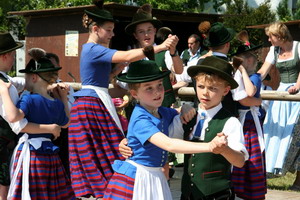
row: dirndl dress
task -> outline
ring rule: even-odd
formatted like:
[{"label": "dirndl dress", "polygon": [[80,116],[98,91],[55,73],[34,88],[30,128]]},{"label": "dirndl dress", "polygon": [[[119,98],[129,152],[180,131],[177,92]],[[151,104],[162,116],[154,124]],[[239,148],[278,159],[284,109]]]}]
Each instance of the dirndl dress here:
[{"label": "dirndl dress", "polygon": [[52,143],[50,138],[52,135],[48,137],[43,137],[39,135],[48,135],[46,134],[33,135],[24,134],[19,140],[18,146],[15,149],[12,160],[13,168],[11,172],[11,183],[8,194],[8,200],[53,200],[51,199],[60,200],[76,200],[75,195],[72,189],[70,181],[66,173],[58,154],[59,148]]},{"label": "dirndl dress", "polygon": [[72,107],[71,114],[71,120],[69,128],[69,141],[70,163],[70,170],[72,186],[74,190],[76,197],[82,197],[91,195],[97,198],[102,198],[109,180],[113,174],[112,164],[117,159],[122,160],[124,159],[120,153],[119,154],[118,146],[120,142],[124,137],[122,131],[118,127],[100,98],[85,96],[87,97],[81,97],[75,100]]}]

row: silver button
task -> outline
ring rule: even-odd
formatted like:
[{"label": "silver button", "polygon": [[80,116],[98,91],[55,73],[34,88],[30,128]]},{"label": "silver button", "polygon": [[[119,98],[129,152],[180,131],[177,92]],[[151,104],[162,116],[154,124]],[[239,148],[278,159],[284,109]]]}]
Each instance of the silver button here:
[{"label": "silver button", "polygon": [[191,186],[193,186],[193,183],[191,183]]},{"label": "silver button", "polygon": [[194,167],[196,165],[194,163],[190,166]]},{"label": "silver button", "polygon": [[194,177],[194,175],[195,174],[191,173],[191,177]]}]

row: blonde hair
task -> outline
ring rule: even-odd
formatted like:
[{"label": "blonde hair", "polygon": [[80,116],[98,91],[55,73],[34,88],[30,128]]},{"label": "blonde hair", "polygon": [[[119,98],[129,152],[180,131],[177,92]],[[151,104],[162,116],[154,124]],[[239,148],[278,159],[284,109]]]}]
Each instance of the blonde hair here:
[{"label": "blonde hair", "polygon": [[230,86],[229,82],[224,79],[220,76],[212,73],[201,72],[199,73],[193,77],[196,81],[199,81],[200,79],[204,79],[204,81],[210,83],[212,85],[216,85],[214,84],[220,83],[224,85],[225,87]]},{"label": "blonde hair", "polygon": [[284,42],[289,41],[293,41],[293,39],[287,26],[282,22],[275,22],[265,28],[265,32],[267,36],[273,35]]},{"label": "blonde hair", "polygon": [[134,90],[137,91],[141,84],[142,83],[128,83],[128,87],[130,90]]}]

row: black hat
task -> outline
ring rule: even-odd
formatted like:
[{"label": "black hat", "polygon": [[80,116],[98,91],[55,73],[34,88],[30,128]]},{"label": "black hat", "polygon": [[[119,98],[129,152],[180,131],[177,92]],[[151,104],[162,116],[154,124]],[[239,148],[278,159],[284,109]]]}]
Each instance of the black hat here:
[{"label": "black hat", "polygon": [[55,67],[51,61],[47,58],[43,57],[44,58],[41,58],[37,61],[36,61],[33,59],[30,60],[26,66],[26,68],[18,71],[21,73],[37,73],[46,72],[57,71],[61,69],[61,67]]},{"label": "black hat", "polygon": [[125,32],[130,35],[134,32],[135,27],[139,24],[143,23],[148,22],[152,23],[155,28],[159,28],[162,24],[161,21],[160,21],[154,17],[152,17],[152,9],[151,5],[147,4],[144,4],[144,5],[140,7],[137,11],[137,12],[133,17],[132,22],[125,27]]},{"label": "black hat", "polygon": [[215,47],[220,46],[226,43],[231,41],[234,37],[235,36],[235,32],[233,29],[224,27],[223,23],[217,22],[213,24],[212,24],[210,29],[208,33],[208,37],[204,40],[203,44],[208,47]]},{"label": "black hat", "polygon": [[0,33],[0,55],[3,54],[10,52],[19,48],[23,47],[23,44],[20,42],[15,42],[15,41],[11,35],[10,33],[6,32],[4,33]]},{"label": "black hat", "polygon": [[238,87],[238,83],[234,80],[233,75],[233,70],[234,70],[231,64],[220,58],[213,56],[209,56],[202,60],[201,59],[199,64],[199,61],[196,66],[193,66],[189,67],[187,71],[189,76],[193,77],[197,75],[199,72],[203,72],[215,74],[225,80],[230,84],[232,90]]},{"label": "black hat", "polygon": [[262,44],[256,46],[251,44],[247,45],[249,44],[243,44],[239,46],[238,45],[237,51],[234,53],[230,55],[232,56],[237,55],[247,52],[256,50],[262,47]]},{"label": "black hat", "polygon": [[170,71],[162,71],[161,67],[158,67],[155,61],[149,60],[141,60],[131,63],[129,66],[128,72],[126,73],[121,74],[116,77],[118,81],[119,80],[123,82],[130,83],[140,83],[152,81],[163,78],[164,77],[170,74]]}]

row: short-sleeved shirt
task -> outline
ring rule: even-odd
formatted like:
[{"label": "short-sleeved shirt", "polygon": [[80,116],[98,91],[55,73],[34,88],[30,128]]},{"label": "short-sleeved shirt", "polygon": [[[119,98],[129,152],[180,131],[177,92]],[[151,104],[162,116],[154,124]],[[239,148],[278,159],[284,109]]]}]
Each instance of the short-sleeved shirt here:
[{"label": "short-sleeved shirt", "polygon": [[[228,136],[228,146],[232,149],[238,151],[243,152],[245,159],[246,160],[247,160],[249,156],[247,151],[244,145],[244,138],[242,126],[238,119],[235,117],[230,117],[226,122],[222,131],[224,134]],[[203,110],[199,108],[198,109],[198,118],[200,118],[201,113],[204,112],[206,116],[201,133],[200,140],[204,140],[205,136],[205,130],[208,126],[209,121],[213,119],[213,118],[218,112],[222,107],[221,103],[215,107],[208,110]],[[174,138],[183,139],[184,131],[182,127],[179,122],[180,120],[179,116],[175,116],[174,119],[173,124],[169,127],[170,137]],[[191,133],[190,138],[192,138],[195,133],[196,128],[194,128]],[[193,127],[197,127],[197,123],[196,125]]]},{"label": "short-sleeved shirt", "polygon": [[[117,50],[110,49],[98,44],[91,43],[87,43],[83,45],[80,60],[80,76],[82,85],[91,85],[99,87],[108,88],[109,82],[109,76],[111,72],[111,68],[112,58],[114,54]],[[83,89],[73,94],[76,96],[89,96],[98,97],[95,91],[91,89]]]},{"label": "short-sleeved shirt", "polygon": [[[15,132],[17,135],[27,124],[28,122],[25,118],[17,122],[12,123],[8,123],[10,126],[13,132]],[[11,85],[10,89],[9,87],[9,93],[12,100],[15,105],[16,105],[19,99],[18,92],[15,86],[14,85]],[[5,112],[4,107],[2,100],[2,98],[0,98],[0,114],[5,120],[7,115]],[[12,80],[12,78],[7,75],[3,72],[0,71],[1,74],[9,80]]]},{"label": "short-sleeved shirt", "polygon": [[169,126],[173,120],[174,117],[178,114],[176,110],[169,108],[163,107],[159,107],[158,111],[161,117],[160,119],[153,116],[144,108],[138,104],[135,107],[130,120],[127,136],[128,140],[128,146],[132,148],[133,152],[133,157],[129,158],[139,164],[150,167],[163,167],[167,159],[167,151],[164,150],[149,142],[148,139],[153,135],[158,132],[162,132],[166,135],[169,135],[168,130]]}]

